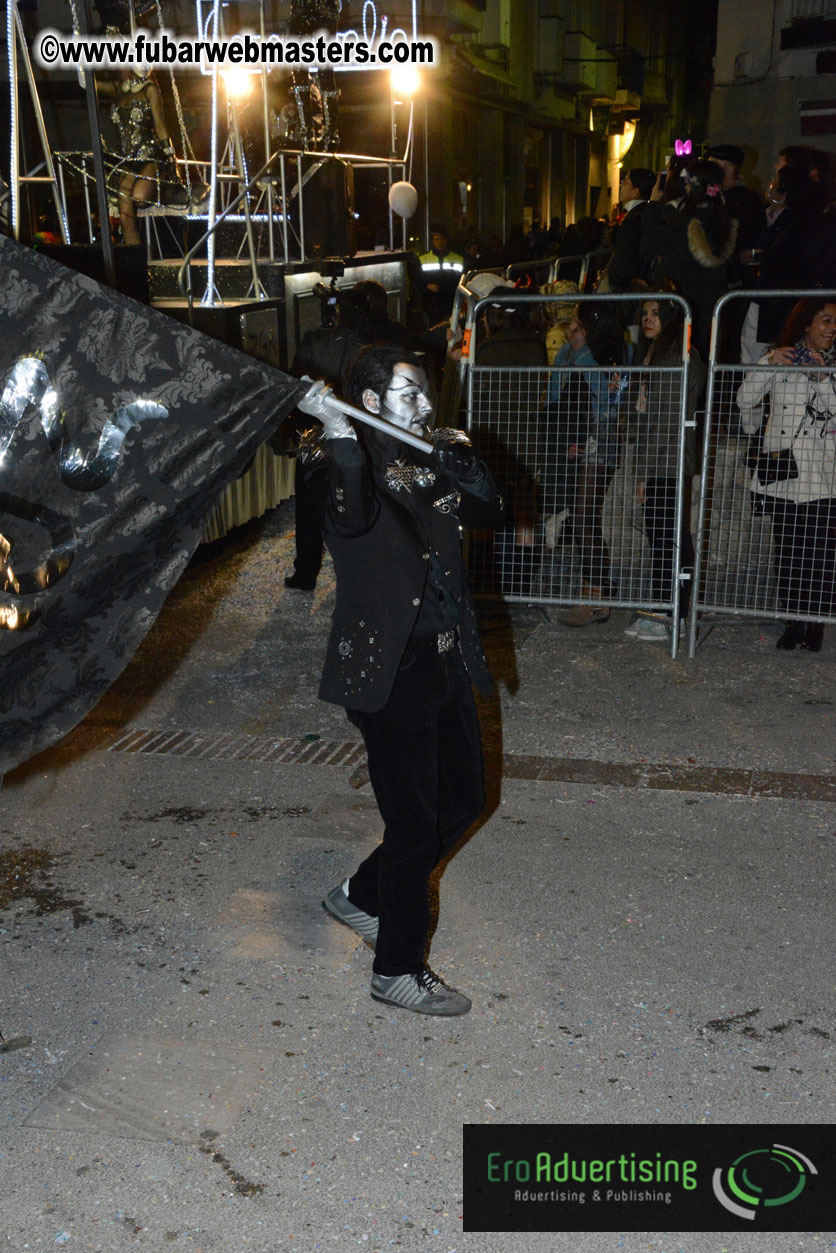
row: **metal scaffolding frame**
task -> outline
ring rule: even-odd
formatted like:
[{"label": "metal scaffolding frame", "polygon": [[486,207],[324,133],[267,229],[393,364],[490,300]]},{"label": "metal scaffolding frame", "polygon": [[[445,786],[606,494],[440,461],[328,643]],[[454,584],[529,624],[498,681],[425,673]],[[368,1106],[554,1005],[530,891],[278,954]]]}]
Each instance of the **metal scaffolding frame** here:
[{"label": "metal scaffolding frame", "polygon": [[[211,66],[211,155],[208,163],[209,193],[200,205],[172,206],[173,214],[207,221],[207,229],[199,243],[187,253],[187,262],[197,249],[205,246],[208,264],[207,283],[201,303],[210,306],[223,301],[215,286],[214,269],[217,252],[216,227],[239,207],[244,220],[246,249],[252,272],[251,296],[258,300],[267,298],[258,273],[258,246],[253,229],[253,217],[266,207],[268,260],[304,261],[306,250],[303,187],[322,164],[336,160],[362,169],[386,169],[390,188],[396,171],[401,179],[408,176],[414,143],[414,103],[410,100],[407,132],[402,157],[394,152],[397,137],[394,91],[389,83],[390,131],[391,151],[387,157],[307,148],[277,147],[272,138],[267,94],[268,70],[263,66],[259,74],[263,95],[263,120],[266,163],[254,177],[248,177],[235,106],[229,108],[231,134],[224,153],[219,158],[219,71],[217,65]],[[8,0],[7,27],[12,126],[10,165],[10,213],[15,239],[20,237],[21,190],[26,184],[43,183],[51,185],[64,243],[70,243],[65,178],[60,158],[74,158],[66,163],[83,181],[90,242],[95,242],[90,187],[95,184],[100,222],[107,221],[107,195],[93,74],[78,75],[87,92],[92,152],[56,154],[51,148],[16,0]],[[21,58],[36,117],[43,158],[35,169],[23,173],[20,168],[19,113],[21,82],[17,58]],[[206,31],[223,31],[222,0],[212,0]],[[106,274],[113,283],[113,259],[108,232],[102,231]],[[78,20],[84,34],[89,28],[86,0],[81,1]],[[289,208],[298,199],[298,231],[289,224]],[[267,37],[263,0],[259,0],[259,20],[262,37]],[[394,214],[389,207],[389,243],[395,246]],[[232,183],[243,189],[230,200],[222,191]],[[159,214],[165,205],[161,203],[137,215],[147,217]],[[281,229],[280,255],[278,259],[274,227],[278,221]],[[183,153],[183,163],[188,167],[201,165]],[[406,222],[402,227],[404,248],[406,241]]]}]

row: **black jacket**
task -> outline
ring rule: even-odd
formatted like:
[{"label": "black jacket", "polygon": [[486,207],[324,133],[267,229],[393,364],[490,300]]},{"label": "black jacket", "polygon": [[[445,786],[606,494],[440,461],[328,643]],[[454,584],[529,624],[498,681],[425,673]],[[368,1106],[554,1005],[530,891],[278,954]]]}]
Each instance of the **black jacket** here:
[{"label": "black jacket", "polygon": [[715,304],[728,290],[728,266],[736,245],[738,229],[736,220],[732,220],[732,230],[719,255],[712,250],[703,225],[700,208],[693,216],[686,217],[667,203],[650,201],[645,213],[641,247],[641,258],[652,286],[664,279],[672,281],[676,289],[689,303],[692,315],[694,344],[705,360],[708,354],[712,316]]},{"label": "black jacket", "polygon": [[477,366],[526,367],[530,366],[547,368],[549,363],[544,339],[533,328],[512,318],[510,324],[495,331],[489,335],[481,335],[478,339],[474,361]]},{"label": "black jacket", "polygon": [[316,380],[323,379],[333,387],[340,389],[346,373],[364,344],[364,339],[355,329],[342,327],[330,328],[324,327],[307,331],[297,349],[290,372],[295,377],[306,375]]},{"label": "black jacket", "polygon": [[[386,458],[372,458],[360,442],[350,439],[325,440],[329,477],[325,511],[326,542],[332,555],[337,579],[336,603],[319,692],[320,699],[365,712],[379,711],[386,703],[419,612],[433,549],[437,554],[458,608],[461,652],[471,678],[480,691],[490,691],[491,682],[482,648],[462,554],[462,525],[493,529],[503,522],[503,504],[487,468],[482,482],[471,489],[438,470],[432,487],[395,490],[385,483]],[[393,452],[404,447],[385,440]]]},{"label": "black jacket", "polygon": [[611,290],[615,292],[630,291],[632,280],[643,277],[640,253],[645,214],[647,210],[647,201],[643,201],[629,210],[615,232],[614,251],[606,267]]},{"label": "black jacket", "polygon": [[[757,283],[757,287],[764,290],[803,290],[813,286],[817,275],[810,272],[810,262],[807,251],[815,231],[816,219],[814,215],[799,209],[787,207],[764,230],[758,245],[763,251]],[[762,343],[772,343],[777,338],[796,302],[790,298],[764,298],[758,301],[759,307],[757,338]]]},{"label": "black jacket", "polygon": [[740,182],[735,184],[723,194],[729,214],[738,222],[738,233],[734,253],[730,263],[730,278],[734,281],[743,280],[744,287],[747,280],[746,269],[740,262],[740,252],[756,248],[766,226],[765,210],[760,197],[754,190]]}]

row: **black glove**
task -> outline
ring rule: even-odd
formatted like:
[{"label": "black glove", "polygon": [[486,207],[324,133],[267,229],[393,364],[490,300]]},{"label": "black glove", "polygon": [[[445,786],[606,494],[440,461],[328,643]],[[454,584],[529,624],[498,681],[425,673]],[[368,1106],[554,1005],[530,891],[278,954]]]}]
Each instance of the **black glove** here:
[{"label": "black glove", "polygon": [[434,454],[438,468],[451,476],[458,482],[469,484],[477,483],[484,478],[484,468],[478,459],[472,446],[461,442],[435,445]]}]

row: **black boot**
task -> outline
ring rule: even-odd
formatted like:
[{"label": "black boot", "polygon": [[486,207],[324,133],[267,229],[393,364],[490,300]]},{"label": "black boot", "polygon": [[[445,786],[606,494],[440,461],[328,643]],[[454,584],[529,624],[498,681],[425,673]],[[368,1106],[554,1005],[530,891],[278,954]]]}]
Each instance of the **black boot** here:
[{"label": "black boot", "polygon": [[802,648],[815,652],[821,651],[823,639],[824,623],[806,623],[805,637],[802,643]]},{"label": "black boot", "polygon": [[791,621],[786,624],[786,628],[776,644],[777,649],[790,651],[796,648],[797,645],[804,642],[807,624],[803,622]]},{"label": "black boot", "polygon": [[295,571],[294,574],[286,577],[284,581],[286,587],[301,590],[314,590],[316,585],[316,573],[312,577],[301,574]]}]

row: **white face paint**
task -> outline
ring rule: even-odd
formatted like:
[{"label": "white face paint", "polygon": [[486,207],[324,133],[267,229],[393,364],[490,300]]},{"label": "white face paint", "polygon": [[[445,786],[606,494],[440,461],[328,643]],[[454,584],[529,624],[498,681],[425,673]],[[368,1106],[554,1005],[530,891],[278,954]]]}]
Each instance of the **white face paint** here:
[{"label": "white face paint", "polygon": [[422,434],[434,408],[429,397],[429,384],[425,372],[419,367],[406,363],[396,363],[387,390],[380,397],[370,390],[363,393],[363,402],[366,408],[395,425],[418,434]]}]

